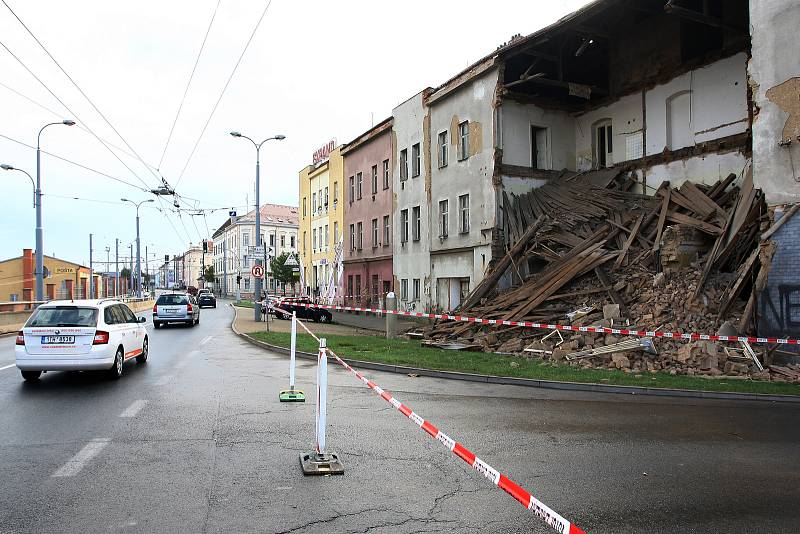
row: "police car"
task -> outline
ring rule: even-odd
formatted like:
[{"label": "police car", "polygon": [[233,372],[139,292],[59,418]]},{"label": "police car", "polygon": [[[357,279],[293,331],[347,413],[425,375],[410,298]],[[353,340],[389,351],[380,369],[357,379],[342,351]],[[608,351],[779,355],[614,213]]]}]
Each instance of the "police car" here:
[{"label": "police car", "polygon": [[25,380],[38,380],[42,372],[68,370],[103,370],[110,378],[118,379],[122,374],[125,361],[135,358],[140,365],[147,361],[149,345],[148,338],[144,325],[145,318],[138,319],[126,304],[112,299],[52,301],[37,307],[17,335],[15,348],[16,364]]}]

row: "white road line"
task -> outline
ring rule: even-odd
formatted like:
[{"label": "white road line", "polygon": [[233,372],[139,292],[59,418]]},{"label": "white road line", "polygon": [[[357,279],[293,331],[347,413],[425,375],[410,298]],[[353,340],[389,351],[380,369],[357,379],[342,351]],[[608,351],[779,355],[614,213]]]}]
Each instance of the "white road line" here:
[{"label": "white road line", "polygon": [[110,442],[110,438],[94,438],[52,475],[52,477],[64,477],[73,476],[79,473],[91,459],[99,454]]},{"label": "white road line", "polygon": [[16,364],[12,364],[8,365],[5,366],[1,367],[0,366],[0,371],[11,368],[16,366]]},{"label": "white road line", "polygon": [[213,339],[213,336],[207,336],[207,337],[200,341],[199,345],[204,345]]},{"label": "white road line", "polygon": [[174,376],[170,375],[166,375],[164,376],[163,376],[158,380],[155,383],[156,386],[163,386],[170,382]]},{"label": "white road line", "polygon": [[139,412],[146,404],[149,401],[140,399],[135,401],[125,410],[121,413],[119,417],[127,418],[131,418],[136,416]]}]

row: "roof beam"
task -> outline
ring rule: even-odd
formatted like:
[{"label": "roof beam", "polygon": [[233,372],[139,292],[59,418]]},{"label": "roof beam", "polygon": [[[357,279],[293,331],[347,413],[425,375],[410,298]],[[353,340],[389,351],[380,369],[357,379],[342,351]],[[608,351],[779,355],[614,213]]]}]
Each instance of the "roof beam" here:
[{"label": "roof beam", "polygon": [[[526,82],[530,82],[536,84],[569,89],[571,83],[569,82],[544,78],[545,74],[543,73],[538,73],[531,76],[505,84],[505,88],[512,87]],[[590,85],[591,91],[593,94],[604,95],[608,95],[608,90],[600,87]],[[579,84],[583,86],[587,84]]]},{"label": "roof beam", "polygon": [[664,7],[664,11],[668,14],[674,15],[691,21],[710,26],[737,32],[742,33],[747,31],[746,29],[728,24],[720,19],[695,11],[679,6],[675,5],[673,0],[669,0]]}]

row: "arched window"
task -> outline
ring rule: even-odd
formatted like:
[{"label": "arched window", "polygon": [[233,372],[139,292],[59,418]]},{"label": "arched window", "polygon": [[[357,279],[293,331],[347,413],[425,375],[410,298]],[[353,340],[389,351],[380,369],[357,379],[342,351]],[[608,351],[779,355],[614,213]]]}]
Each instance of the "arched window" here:
[{"label": "arched window", "polygon": [[673,150],[694,145],[694,136],[691,127],[692,117],[691,94],[691,90],[685,90],[675,93],[666,99],[666,136],[667,148]]}]

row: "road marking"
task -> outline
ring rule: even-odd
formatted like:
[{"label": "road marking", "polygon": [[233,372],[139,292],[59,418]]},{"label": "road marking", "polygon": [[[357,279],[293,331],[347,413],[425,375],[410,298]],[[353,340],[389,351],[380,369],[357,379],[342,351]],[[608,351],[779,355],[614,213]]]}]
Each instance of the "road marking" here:
[{"label": "road marking", "polygon": [[119,417],[127,418],[131,418],[136,416],[139,412],[146,404],[149,401],[140,399],[135,401],[125,410],[121,413]]},{"label": "road marking", "polygon": [[210,341],[212,340],[213,336],[207,336],[207,337],[200,341],[199,345],[204,345]]},{"label": "road marking", "polygon": [[0,371],[11,368],[16,366],[16,364],[12,364],[1,367],[0,366]]},{"label": "road marking", "polygon": [[94,438],[52,475],[52,477],[66,477],[73,476],[79,473],[91,459],[99,454],[110,442],[110,438]]},{"label": "road marking", "polygon": [[167,375],[163,376],[157,381],[155,383],[156,386],[161,386],[165,385],[171,381],[173,377],[172,375]]}]

